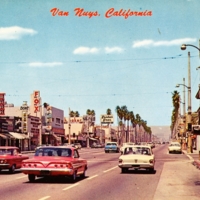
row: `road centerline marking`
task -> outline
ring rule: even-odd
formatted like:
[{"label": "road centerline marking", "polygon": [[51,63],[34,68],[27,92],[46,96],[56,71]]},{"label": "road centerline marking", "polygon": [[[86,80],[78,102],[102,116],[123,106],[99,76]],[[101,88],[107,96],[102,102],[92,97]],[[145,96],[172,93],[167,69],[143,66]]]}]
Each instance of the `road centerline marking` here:
[{"label": "road centerline marking", "polygon": [[116,166],[107,170],[103,171],[104,173],[108,172],[117,168],[119,166]]},{"label": "road centerline marking", "polygon": [[50,196],[46,196],[39,199],[40,200],[45,200],[49,198],[50,198]]},{"label": "road centerline marking", "polygon": [[90,180],[98,176],[99,175],[95,175],[93,176],[86,179],[89,180]]},{"label": "road centerline marking", "polygon": [[61,190],[67,190],[72,188],[80,184],[78,183],[75,184],[70,186],[69,186]]}]

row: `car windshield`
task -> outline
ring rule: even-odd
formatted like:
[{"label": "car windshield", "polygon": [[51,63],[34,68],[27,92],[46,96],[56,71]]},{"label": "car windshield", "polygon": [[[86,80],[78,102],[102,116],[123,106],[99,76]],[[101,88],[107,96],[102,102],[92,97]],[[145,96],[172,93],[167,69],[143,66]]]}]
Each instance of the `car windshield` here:
[{"label": "car windshield", "polygon": [[146,147],[128,147],[126,148],[125,148],[124,152],[125,156],[127,154],[132,154],[147,155],[151,155],[150,149]]},{"label": "car windshield", "polygon": [[0,155],[13,155],[13,149],[0,149]]},{"label": "car windshield", "polygon": [[107,145],[112,145],[117,146],[116,143],[107,143]]},{"label": "car windshield", "polygon": [[35,155],[36,156],[52,156],[56,157],[60,156],[61,157],[71,157],[72,152],[71,149],[67,148],[40,148],[36,150]]},{"label": "car windshield", "polygon": [[170,144],[170,146],[179,146],[181,145],[177,143],[175,144]]}]

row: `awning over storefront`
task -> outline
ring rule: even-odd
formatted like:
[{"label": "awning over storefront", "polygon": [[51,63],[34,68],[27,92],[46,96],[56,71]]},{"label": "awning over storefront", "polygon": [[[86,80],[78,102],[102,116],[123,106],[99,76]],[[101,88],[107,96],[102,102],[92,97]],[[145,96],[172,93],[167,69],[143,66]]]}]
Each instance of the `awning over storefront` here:
[{"label": "awning over storefront", "polygon": [[97,141],[97,139],[89,137],[91,138],[88,139],[95,141]]},{"label": "awning over storefront", "polygon": [[5,135],[1,133],[0,132],[0,137],[4,139],[8,139],[9,138]]},{"label": "awning over storefront", "polygon": [[26,135],[21,133],[12,132],[9,132],[14,138],[19,139],[28,139],[30,138]]}]

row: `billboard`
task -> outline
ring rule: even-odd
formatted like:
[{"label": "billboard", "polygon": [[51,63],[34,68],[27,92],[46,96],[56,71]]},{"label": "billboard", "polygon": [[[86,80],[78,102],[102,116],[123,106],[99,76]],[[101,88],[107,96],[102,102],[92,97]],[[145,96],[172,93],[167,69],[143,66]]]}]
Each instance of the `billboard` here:
[{"label": "billboard", "polygon": [[0,93],[0,115],[5,115],[5,98],[4,100],[5,93]]},{"label": "billboard", "polygon": [[100,122],[103,123],[113,123],[114,122],[114,118],[113,115],[108,115],[104,114],[106,115],[101,115],[100,118]]}]

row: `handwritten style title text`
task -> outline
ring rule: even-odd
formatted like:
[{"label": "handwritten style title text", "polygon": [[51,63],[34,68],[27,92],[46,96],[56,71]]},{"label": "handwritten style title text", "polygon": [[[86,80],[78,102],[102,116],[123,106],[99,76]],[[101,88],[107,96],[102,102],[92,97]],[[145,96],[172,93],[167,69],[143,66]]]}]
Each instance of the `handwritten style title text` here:
[{"label": "handwritten style title text", "polygon": [[[149,17],[147,16],[152,16],[152,11],[144,10],[146,11],[133,11],[130,9],[126,10],[124,9],[116,10],[113,8],[111,8],[107,10],[104,15],[106,18],[117,17],[124,17],[126,20],[128,17],[139,16],[144,16]],[[98,11],[86,11],[82,8],[75,8],[74,11],[74,15],[78,17],[89,17],[87,18],[97,17],[101,16]],[[54,16],[67,17],[70,15],[69,11],[65,11],[61,10],[58,8],[52,8],[50,11],[53,17]]]}]

